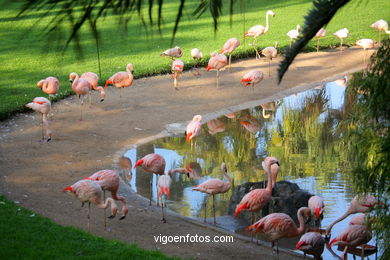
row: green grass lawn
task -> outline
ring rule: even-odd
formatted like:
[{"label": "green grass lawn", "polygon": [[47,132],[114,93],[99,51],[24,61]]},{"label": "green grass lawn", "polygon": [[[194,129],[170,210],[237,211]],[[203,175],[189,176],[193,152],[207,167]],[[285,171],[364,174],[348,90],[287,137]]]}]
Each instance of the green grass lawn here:
[{"label": "green grass lawn", "polygon": [[[83,36],[81,42],[84,51],[82,57],[73,51],[73,44],[63,56],[61,50],[69,34],[69,28],[65,28],[50,40],[40,33],[53,16],[41,20],[39,14],[45,11],[30,13],[18,19],[14,18],[21,6],[21,2],[0,0],[0,33],[1,37],[0,52],[1,65],[0,70],[0,120],[9,117],[12,113],[22,110],[24,105],[36,96],[46,96],[36,85],[37,81],[50,75],[58,77],[61,82],[60,97],[68,95],[72,92],[68,80],[69,73],[74,71],[80,73],[87,71],[98,72],[96,49],[94,40],[90,34],[88,28],[83,28]],[[101,57],[102,75],[101,84],[112,74],[120,70],[124,70],[127,63],[133,63],[136,77],[151,75],[167,72],[170,68],[168,59],[161,58],[159,54],[169,47],[171,34],[179,1],[167,0],[164,5],[164,23],[161,36],[156,28],[149,28],[148,33],[136,18],[128,24],[127,31],[118,25],[118,19],[114,16],[108,16],[100,20],[98,27],[101,33],[100,52]],[[180,46],[184,52],[182,59],[189,67],[192,63],[189,51],[195,47],[200,48],[206,56],[204,63],[212,51],[219,50],[228,38],[235,37],[242,39],[243,30],[238,0],[231,28],[229,23],[228,4],[224,7],[224,15],[220,20],[219,31],[214,35],[211,17],[206,12],[200,19],[196,20],[190,15],[199,1],[193,1],[186,5],[183,18],[174,44]],[[270,18],[270,31],[258,40],[259,47],[273,46],[277,40],[282,48],[289,45],[289,39],[285,34],[303,22],[303,18],[311,4],[309,0],[277,0],[273,1],[261,0],[247,0],[246,25],[247,29],[256,24],[265,24],[265,12],[269,9],[273,10],[277,16]],[[368,26],[380,18],[390,21],[390,1],[378,0],[354,0],[341,10],[327,27],[328,36],[321,40],[321,47],[332,47],[338,45],[339,41],[330,34],[337,30],[346,27],[350,30],[350,36],[345,42],[351,44],[362,38],[377,38],[377,32]],[[253,50],[247,45],[238,49],[238,55],[253,54]],[[311,50],[315,45],[314,40],[307,50]],[[158,13],[156,5],[154,12]]]},{"label": "green grass lawn", "polygon": [[79,229],[70,227],[64,227],[59,225],[44,217],[16,205],[2,196],[0,196],[0,221],[1,225],[0,230],[0,259],[76,259],[127,259],[171,259],[156,251],[149,251],[141,249],[136,246],[113,240],[109,240],[101,237],[94,236]]}]

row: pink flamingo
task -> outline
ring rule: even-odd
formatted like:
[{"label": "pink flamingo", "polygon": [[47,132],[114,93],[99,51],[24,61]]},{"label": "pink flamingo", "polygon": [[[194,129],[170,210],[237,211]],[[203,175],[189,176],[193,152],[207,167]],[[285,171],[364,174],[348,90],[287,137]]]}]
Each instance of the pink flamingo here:
[{"label": "pink flamingo", "polygon": [[220,52],[220,54],[229,54],[229,63],[228,70],[230,73],[231,67],[231,57],[232,53],[236,48],[240,46],[240,41],[236,38],[229,38],[231,39],[227,40],[223,47],[223,48]]},{"label": "pink flamingo", "polygon": [[247,86],[252,85],[252,89],[254,92],[254,85],[262,81],[264,77],[263,72],[259,70],[251,70],[251,71],[245,74],[242,78],[240,82],[241,84],[245,84],[245,86]]},{"label": "pink flamingo", "polygon": [[255,118],[249,115],[245,115],[247,116],[242,117],[239,122],[246,130],[254,134],[261,130],[261,126],[258,120]]},{"label": "pink flamingo", "polygon": [[133,66],[130,62],[126,67],[126,72],[122,71],[116,73],[107,80],[104,87],[105,89],[108,85],[112,85],[120,89],[120,98],[121,96],[121,89],[125,87],[130,87],[133,83],[133,77],[132,73],[134,70]]},{"label": "pink flamingo", "polygon": [[302,207],[298,210],[297,215],[299,223],[299,227],[297,227],[295,223],[291,217],[283,213],[273,213],[268,215],[264,217],[247,228],[246,231],[253,231],[255,235],[256,233],[261,232],[268,240],[272,241],[272,246],[274,249],[274,245],[276,241],[277,253],[278,255],[278,248],[277,241],[282,238],[289,238],[299,236],[305,232],[305,225],[304,220],[302,215],[303,213],[308,220],[310,217],[310,210],[306,207]]},{"label": "pink flamingo", "polygon": [[352,200],[347,211],[340,217],[337,219],[327,227],[326,231],[326,235],[329,235],[333,226],[337,223],[343,220],[347,217],[352,214],[359,213],[365,213],[370,211],[375,205],[380,204],[376,199],[376,198],[370,195],[358,196],[357,194]]},{"label": "pink flamingo", "polygon": [[253,37],[254,39],[252,45],[256,52],[256,59],[260,59],[260,55],[255,44],[255,42],[259,36],[260,36],[268,32],[269,28],[269,20],[268,16],[271,15],[274,17],[275,15],[273,11],[269,10],[268,10],[266,14],[266,27],[265,27],[262,25],[256,25],[252,27],[245,33],[244,38],[244,39],[247,37]]},{"label": "pink flamingo", "polygon": [[173,61],[171,66],[171,70],[173,74],[174,84],[175,89],[179,91],[178,86],[177,80],[180,75],[183,71],[184,66],[184,62],[182,60],[178,59]]},{"label": "pink flamingo", "polygon": [[349,32],[347,28],[342,28],[344,29],[341,29],[337,31],[333,34],[334,36],[340,39],[341,43],[340,48],[340,52],[342,52],[343,48],[342,49],[343,40],[348,37],[349,37]]},{"label": "pink flamingo", "polygon": [[[37,112],[41,114],[42,126],[42,137],[41,141],[45,141],[45,136],[46,138],[47,136],[46,142],[48,142],[51,140],[52,132],[49,128],[48,123],[48,114],[50,111],[51,107],[51,103],[47,98],[41,97],[36,97],[30,103],[26,104],[26,107],[30,108]],[[46,131],[45,130],[46,127]],[[46,136],[45,135],[46,132]]]},{"label": "pink flamingo", "polygon": [[97,74],[96,74],[92,72],[85,72],[79,77],[82,79],[84,79],[88,81],[91,85],[92,89],[96,91],[100,91],[100,94],[101,98],[100,102],[103,102],[105,98],[106,93],[105,92],[104,88],[100,86],[98,86],[98,78]]},{"label": "pink flamingo", "polygon": [[78,74],[74,72],[72,72],[69,76],[70,83],[72,84],[72,90],[78,95],[79,99],[80,102],[81,100],[80,107],[80,121],[82,121],[82,113],[84,101],[84,98],[81,98],[82,95],[83,97],[87,94],[91,95],[90,94],[92,87],[91,83],[88,80],[80,78]]},{"label": "pink flamingo", "polygon": [[175,58],[179,58],[181,57],[183,53],[181,49],[179,49],[181,48],[177,46],[173,48],[171,48],[165,51],[161,54],[159,55],[163,57],[165,56],[170,57],[173,61],[174,59]]},{"label": "pink flamingo", "polygon": [[361,39],[357,41],[356,44],[364,49],[365,53],[364,58],[364,64],[368,66],[368,64],[366,60],[367,60],[367,49],[373,48],[375,47],[374,45],[374,41],[371,39]]},{"label": "pink flamingo", "polygon": [[290,30],[287,34],[287,35],[290,39],[291,40],[290,43],[290,48],[291,46],[294,40],[295,41],[297,39],[298,39],[300,32],[300,27],[301,29],[300,25],[297,25],[296,29]]},{"label": "pink flamingo", "polygon": [[[203,53],[197,48],[193,48],[195,49],[192,49],[190,53],[192,58],[197,61],[201,60],[203,57]],[[198,71],[195,71],[197,72],[193,74],[196,76],[200,76],[200,72]],[[197,67],[197,64],[195,64],[195,67]]]},{"label": "pink flamingo", "polygon": [[[194,188],[193,187],[193,191],[199,191],[203,193],[205,193],[209,195],[212,195],[213,199],[214,224],[216,224],[215,207],[215,195],[218,194],[226,193],[231,187],[231,183],[232,183],[231,179],[227,174],[227,168],[225,163],[223,162],[221,166],[221,171],[222,169],[223,174],[227,180],[227,182],[217,179],[211,179],[204,182],[198,185]],[[205,210],[204,221],[206,224],[206,212],[208,196],[205,201],[204,208]]]},{"label": "pink flamingo", "polygon": [[316,33],[315,37],[317,41],[317,54],[319,51],[319,42],[320,38],[325,37],[326,35],[326,30],[323,28],[322,28]]},{"label": "pink flamingo", "polygon": [[260,210],[266,205],[267,205],[271,198],[272,193],[272,189],[274,185],[273,180],[275,177],[275,181],[280,168],[277,158],[271,157],[266,157],[263,162],[263,167],[266,173],[268,178],[267,185],[265,189],[255,189],[251,191],[244,196],[241,201],[237,206],[235,211],[234,218],[236,218],[241,211],[245,211],[252,212],[252,224],[254,221],[254,214]]},{"label": "pink flamingo", "polygon": [[227,57],[223,54],[218,54],[217,52],[213,52],[212,54],[211,52],[211,57],[206,68],[206,71],[210,71],[211,69],[215,69],[217,72],[217,88],[219,88],[219,71],[227,65]]},{"label": "pink flamingo", "polygon": [[118,209],[115,201],[111,198],[107,198],[105,202],[101,201],[102,194],[102,190],[98,182],[90,180],[80,180],[74,184],[65,188],[63,191],[68,192],[72,194],[82,202],[82,206],[86,202],[88,202],[88,216],[87,214],[88,222],[88,231],[90,226],[90,208],[91,202],[95,204],[98,208],[106,209],[111,202],[111,211],[112,215],[108,217],[113,219],[116,215]]},{"label": "pink flamingo", "polygon": [[378,30],[378,43],[381,43],[381,32],[384,31],[385,31],[385,33],[389,34],[390,32],[388,29],[388,24],[385,20],[381,19],[372,24],[371,25],[370,27],[374,29]]},{"label": "pink flamingo", "polygon": [[303,234],[300,239],[296,245],[296,249],[299,250],[303,251],[305,256],[307,255],[305,254],[313,255],[315,260],[319,260],[323,258],[321,256],[324,250],[325,241],[324,237],[320,234],[316,232],[309,232],[304,234]]},{"label": "pink flamingo", "polygon": [[43,92],[44,92],[49,95],[55,95],[58,91],[60,87],[60,83],[58,79],[56,77],[52,77],[50,76],[45,79],[40,80],[37,84],[38,88],[41,88]]},{"label": "pink flamingo", "polygon": [[366,225],[366,215],[362,213],[358,214],[352,217],[349,222],[349,225]]},{"label": "pink flamingo", "polygon": [[319,222],[321,226],[321,219],[323,218],[324,206],[324,201],[322,197],[318,196],[311,196],[308,202],[308,206],[311,211],[312,216],[314,216],[314,219]]},{"label": "pink flamingo", "polygon": [[212,135],[213,135],[220,132],[224,132],[226,128],[226,124],[222,121],[218,119],[214,119],[209,121],[208,120],[207,125],[209,130],[207,131]]},{"label": "pink flamingo", "polygon": [[[367,243],[371,240],[372,236],[371,232],[368,230],[367,226],[363,225],[350,225],[344,230],[328,244],[330,249],[332,245],[340,245],[345,246],[342,256],[343,259],[347,259],[345,257],[347,253],[348,247],[357,247],[363,245]],[[362,257],[363,259],[364,247],[364,246],[362,246]]]},{"label": "pink flamingo", "polygon": [[[154,153],[148,154],[139,160],[138,160],[134,166],[135,169],[139,166],[141,166],[145,172],[147,172],[155,174],[159,176],[161,176],[165,174],[165,167],[166,163],[164,158],[160,155]],[[149,205],[151,205],[152,197],[152,192],[153,178],[151,178],[150,184],[151,186],[150,203]],[[158,206],[158,201],[157,204]]]},{"label": "pink flamingo", "polygon": [[187,126],[185,134],[186,134],[186,140],[189,144],[190,143],[192,139],[193,139],[201,134],[202,126],[202,116],[200,115],[195,115],[192,120]]},{"label": "pink flamingo", "polygon": [[[128,208],[127,206],[126,199],[122,196],[118,196],[117,193],[119,189],[120,181],[120,177],[118,173],[112,170],[101,170],[97,172],[96,172],[90,176],[85,179],[95,181],[99,182],[98,183],[101,187],[103,191],[103,200],[105,200],[105,192],[106,190],[110,192],[111,192],[111,197],[115,200],[117,200],[121,202],[122,206],[122,215],[120,219],[121,220],[125,218],[128,212]],[[106,226],[106,220],[105,222],[105,228]]]},{"label": "pink flamingo", "polygon": [[275,45],[275,47],[267,47],[262,50],[261,54],[264,55],[269,62],[269,77],[270,75],[270,64],[272,60],[272,59],[277,57],[277,51],[278,43],[276,40]]},{"label": "pink flamingo", "polygon": [[171,172],[173,171],[171,171],[167,174],[163,175],[158,178],[158,184],[157,182],[158,190],[158,197],[161,201],[162,217],[161,221],[164,223],[166,223],[166,217],[165,219],[166,213],[166,211],[164,213],[164,206],[166,210],[166,200],[170,197],[170,187],[172,182],[171,177]]}]

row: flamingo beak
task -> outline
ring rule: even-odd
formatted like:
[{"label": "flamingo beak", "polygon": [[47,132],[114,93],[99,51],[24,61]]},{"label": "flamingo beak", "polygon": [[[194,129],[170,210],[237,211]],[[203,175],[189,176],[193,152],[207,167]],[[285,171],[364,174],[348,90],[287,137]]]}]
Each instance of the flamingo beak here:
[{"label": "flamingo beak", "polygon": [[142,160],[138,160],[134,166],[134,168],[135,168],[143,164],[143,160],[141,159]]}]

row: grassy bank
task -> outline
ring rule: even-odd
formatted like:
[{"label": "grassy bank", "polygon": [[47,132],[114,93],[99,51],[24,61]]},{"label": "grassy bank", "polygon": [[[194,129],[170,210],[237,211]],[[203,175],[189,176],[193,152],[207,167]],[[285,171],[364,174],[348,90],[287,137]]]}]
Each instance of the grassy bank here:
[{"label": "grassy bank", "polygon": [[[2,40],[0,47],[0,58],[2,62],[0,70],[0,120],[7,118],[14,112],[22,110],[24,105],[36,96],[46,96],[36,86],[37,81],[50,75],[58,77],[62,83],[59,98],[68,95],[71,91],[68,81],[68,74],[74,71],[80,73],[87,71],[98,72],[96,46],[88,28],[84,28],[81,43],[83,47],[83,56],[73,52],[73,44],[63,55],[62,48],[69,34],[69,30],[66,26],[55,36],[51,35],[50,40],[41,34],[45,26],[49,23],[53,15],[41,20],[39,14],[45,11],[28,14],[20,18],[15,18],[22,2],[0,0],[0,33]],[[136,77],[159,74],[169,71],[169,60],[161,58],[159,54],[169,47],[171,33],[176,15],[178,5],[178,1],[170,0],[164,3],[164,23],[161,36],[154,27],[146,31],[136,18],[129,23],[126,30],[119,26],[117,16],[108,16],[101,19],[98,25],[101,33],[100,50],[102,73],[101,83],[115,72],[125,69],[126,64],[130,62],[134,64]],[[195,47],[200,48],[206,56],[204,62],[212,51],[219,50],[225,41],[232,36],[242,39],[243,31],[243,26],[239,9],[239,0],[236,7],[231,28],[229,23],[228,4],[224,8],[224,15],[220,20],[219,31],[214,35],[212,20],[207,13],[195,21],[191,14],[198,1],[188,2],[185,8],[184,17],[176,37],[175,44],[181,47],[184,52],[183,59],[189,67],[192,63],[189,51]],[[265,12],[269,9],[273,10],[277,16],[270,18],[270,31],[258,40],[259,47],[273,46],[276,40],[283,49],[290,44],[286,33],[303,22],[303,17],[311,5],[311,1],[305,0],[278,0],[270,2],[265,0],[247,0],[246,29],[257,24],[265,24]],[[330,34],[337,30],[346,27],[350,30],[350,36],[345,42],[351,44],[362,38],[377,38],[377,32],[369,28],[370,24],[379,19],[389,20],[390,1],[372,0],[370,1],[353,1],[340,11],[328,26],[328,36],[321,40],[321,48],[333,47],[339,44],[338,40]],[[239,48],[237,56],[253,55],[253,49],[247,45]],[[315,45],[314,40],[308,49],[312,49]],[[158,13],[156,5],[154,12]]]},{"label": "grassy bank", "polygon": [[156,251],[147,251],[139,248],[135,245],[126,244],[118,241],[105,239],[100,237],[94,236],[79,229],[61,226],[48,219],[16,205],[2,196],[0,196],[0,221],[1,225],[0,232],[0,259],[75,259],[73,258],[83,259],[171,259]]}]

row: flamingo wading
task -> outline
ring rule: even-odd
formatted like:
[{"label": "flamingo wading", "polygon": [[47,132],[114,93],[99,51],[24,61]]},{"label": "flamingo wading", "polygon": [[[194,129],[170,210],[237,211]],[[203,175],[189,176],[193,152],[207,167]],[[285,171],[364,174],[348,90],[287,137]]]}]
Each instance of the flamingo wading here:
[{"label": "flamingo wading", "polygon": [[211,52],[211,57],[206,68],[207,71],[209,71],[213,69],[217,71],[217,88],[219,88],[219,71],[227,65],[227,57],[223,54],[218,54],[217,52],[213,52],[212,54]]},{"label": "flamingo wading", "polygon": [[275,47],[267,47],[262,50],[261,54],[265,56],[269,63],[268,69],[269,67],[269,77],[270,75],[270,64],[272,60],[273,59],[277,57],[277,51],[278,43],[276,40],[275,45]]}]

